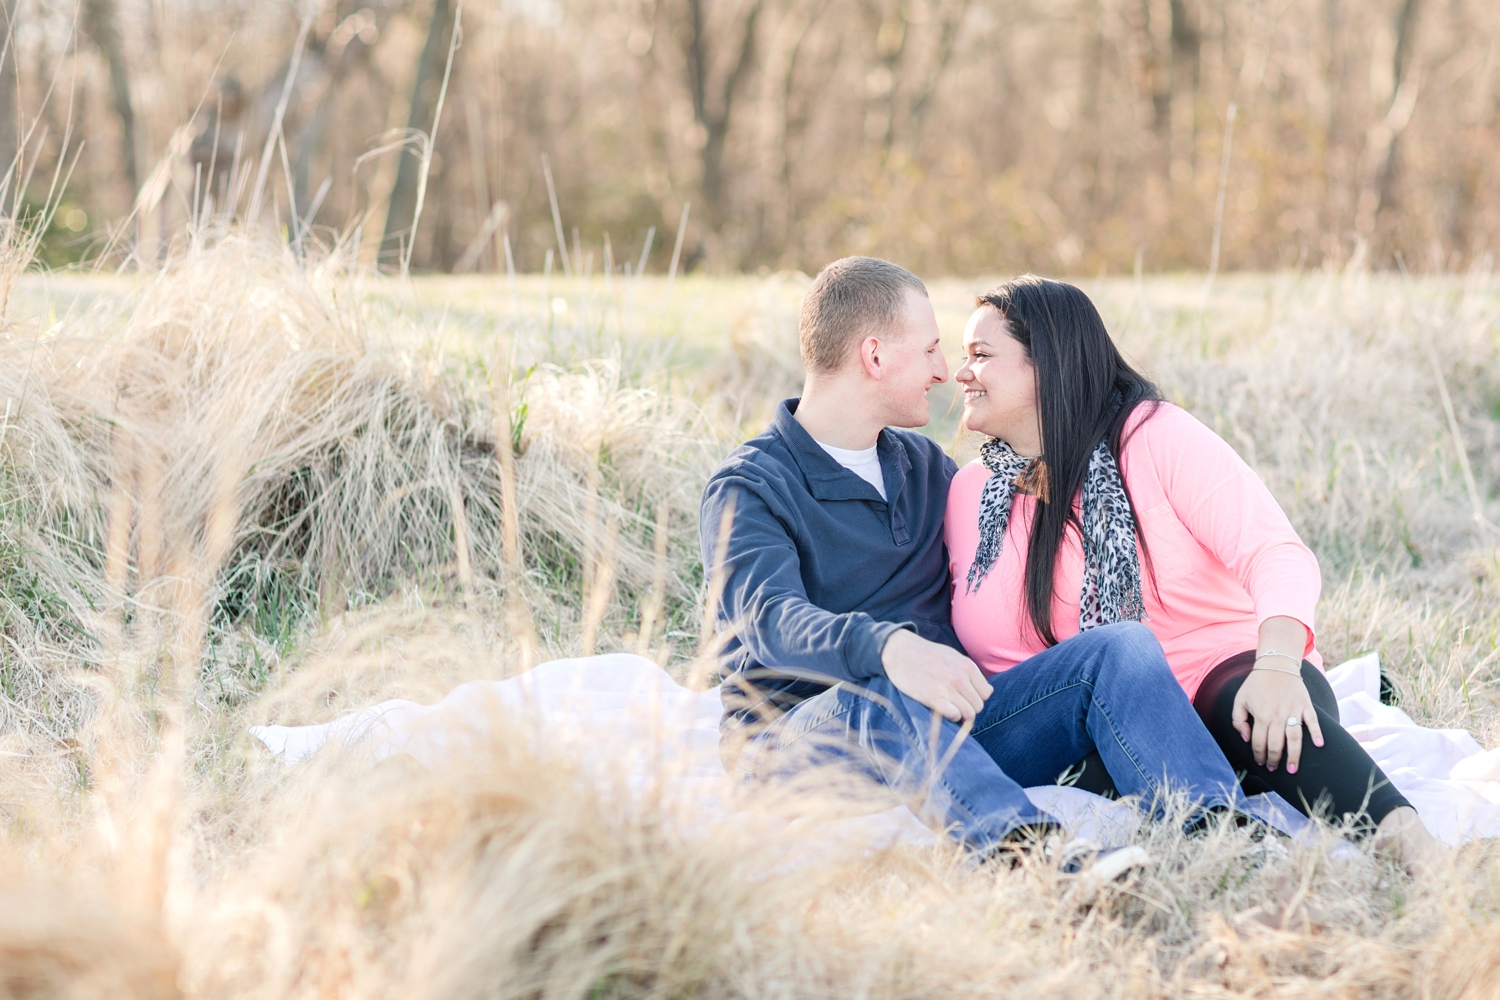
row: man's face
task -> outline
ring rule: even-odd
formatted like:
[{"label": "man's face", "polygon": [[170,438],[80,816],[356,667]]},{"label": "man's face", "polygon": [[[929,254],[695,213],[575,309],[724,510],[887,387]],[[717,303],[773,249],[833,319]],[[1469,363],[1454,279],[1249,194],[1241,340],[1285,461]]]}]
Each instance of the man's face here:
[{"label": "man's face", "polygon": [[938,324],[929,297],[915,290],[907,290],[904,314],[880,340],[878,357],[881,373],[878,389],[885,411],[886,425],[902,427],[920,427],[929,423],[928,392],[932,386],[947,381],[949,368],[941,348]]}]

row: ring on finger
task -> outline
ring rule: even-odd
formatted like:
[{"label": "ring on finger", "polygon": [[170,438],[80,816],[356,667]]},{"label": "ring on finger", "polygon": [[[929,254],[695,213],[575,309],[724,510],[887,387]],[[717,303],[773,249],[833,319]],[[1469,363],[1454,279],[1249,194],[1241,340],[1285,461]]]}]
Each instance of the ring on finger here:
[{"label": "ring on finger", "polygon": [[1292,715],[1287,718],[1286,726],[1289,728],[1297,727],[1301,725],[1301,719],[1296,715]]}]

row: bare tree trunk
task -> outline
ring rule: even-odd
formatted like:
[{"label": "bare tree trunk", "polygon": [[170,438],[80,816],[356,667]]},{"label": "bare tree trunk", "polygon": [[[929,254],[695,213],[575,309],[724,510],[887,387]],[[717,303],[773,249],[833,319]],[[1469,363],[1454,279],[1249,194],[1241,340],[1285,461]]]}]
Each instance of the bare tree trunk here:
[{"label": "bare tree trunk", "polygon": [[1168,177],[1171,159],[1171,133],[1172,61],[1170,55],[1170,27],[1164,32],[1158,5],[1149,0],[1141,0],[1146,46],[1145,82],[1152,105],[1152,131],[1156,138],[1156,165],[1164,177]]},{"label": "bare tree trunk", "polygon": [[824,162],[806,163],[804,159],[810,140],[817,141],[810,129],[839,69],[849,33],[832,32],[822,33],[814,28],[827,28],[830,12],[836,16],[837,6],[830,0],[815,0],[807,4],[792,5],[776,28],[778,37],[788,32],[793,41],[790,47],[772,52],[766,66],[776,122],[769,144],[773,146],[774,165],[768,166],[767,185],[775,202],[768,232],[774,243],[765,249],[770,258],[785,266],[806,266],[807,245],[798,235],[807,220],[802,215],[807,186],[822,192],[832,180]]},{"label": "bare tree trunk", "polygon": [[1103,61],[1105,52],[1103,13],[1100,0],[1086,0],[1080,26],[1082,38],[1082,74],[1080,104],[1080,157],[1089,176],[1087,195],[1090,208],[1096,211],[1100,205],[1103,188],[1101,175],[1104,132],[1101,109]]},{"label": "bare tree trunk", "polygon": [[[302,82],[294,85],[294,100],[301,109],[311,108],[310,115],[304,110],[305,119],[286,136],[293,178],[293,200],[299,215],[306,213],[312,201],[311,172],[313,159],[326,144],[332,109],[344,72],[348,46],[336,55],[330,55],[327,38],[315,39],[311,35],[305,45],[298,76]],[[293,218],[293,240],[297,228]]]},{"label": "bare tree trunk", "polygon": [[1170,0],[1169,6],[1171,21],[1170,35],[1171,67],[1169,82],[1172,109],[1173,159],[1186,162],[1190,169],[1196,168],[1197,98],[1201,82],[1201,62],[1202,34],[1196,14],[1190,0]]},{"label": "bare tree trunk", "polygon": [[[920,141],[920,130],[953,57],[959,32],[970,6],[970,0],[940,0],[917,21],[911,20],[913,14],[906,4],[869,0],[862,6],[867,23],[875,30],[874,47],[876,70],[866,78],[872,99],[866,114],[866,136],[877,143],[882,161],[909,156]],[[924,46],[921,41],[935,30],[936,40]],[[919,26],[935,20],[935,28],[925,31]]]},{"label": "bare tree trunk", "polygon": [[[1456,159],[1456,178],[1455,193],[1450,203],[1445,229],[1449,252],[1472,260],[1474,255],[1488,250],[1487,227],[1481,197],[1486,186],[1489,156],[1480,143],[1464,143]],[[1497,53],[1492,48],[1477,76],[1468,114],[1464,115],[1464,126],[1476,132],[1493,130],[1494,61]],[[1468,39],[1484,37],[1484,22],[1464,12],[1454,26],[1458,37]]]},{"label": "bare tree trunk", "polygon": [[966,17],[970,6],[969,0],[956,0],[951,4],[946,5],[940,15],[939,36],[933,57],[918,81],[910,90],[906,108],[906,120],[903,124],[905,146],[915,146],[920,140],[919,132],[930,106],[931,101],[950,65],[960,28]]},{"label": "bare tree trunk", "polygon": [[[20,130],[15,42],[19,5],[15,0],[0,0],[0,8],[4,13],[5,38],[3,55],[0,55],[0,176],[12,168],[18,151]],[[19,200],[18,186],[21,178],[13,175],[0,202],[0,216],[9,215],[11,209]]]},{"label": "bare tree trunk", "polygon": [[[1396,43],[1392,65],[1393,94],[1392,109],[1400,109],[1405,102],[1414,101],[1415,96],[1407,91],[1416,85],[1411,74],[1414,70],[1412,52],[1415,46],[1416,23],[1420,10],[1421,0],[1404,0],[1396,20]],[[1402,114],[1398,113],[1397,117],[1404,120],[1390,121],[1391,133],[1379,174],[1377,186],[1378,198],[1375,214],[1377,223],[1383,213],[1396,207],[1399,193],[1400,147],[1401,133],[1409,120],[1410,110]]]},{"label": "bare tree trunk", "polygon": [[82,14],[86,30],[104,57],[108,66],[114,109],[121,126],[120,156],[123,175],[132,200],[139,189],[138,169],[136,159],[134,118],[131,100],[129,77],[123,53],[123,44],[116,26],[114,0],[82,0]]},{"label": "bare tree trunk", "polygon": [[764,117],[761,141],[763,180],[756,251],[758,255],[776,257],[790,244],[795,197],[792,173],[793,147],[801,126],[793,107],[799,56],[810,29],[828,6],[828,0],[814,0],[810,5],[790,5],[771,39],[765,66],[765,94],[762,107]]},{"label": "bare tree trunk", "polygon": [[715,87],[710,68],[712,55],[708,47],[709,30],[704,0],[688,0],[687,34],[684,43],[689,90],[697,123],[703,131],[703,145],[700,153],[701,173],[700,187],[708,210],[710,224],[716,229],[723,223],[726,212],[723,160],[733,113],[741,82],[754,57],[757,24],[764,0],[751,0],[743,19],[743,27],[737,48],[721,80]]},{"label": "bare tree trunk", "polygon": [[1348,51],[1344,36],[1345,17],[1342,0],[1323,0],[1323,17],[1327,48],[1324,70],[1324,86],[1329,96],[1323,125],[1328,153],[1324,160],[1324,173],[1320,211],[1322,230],[1331,234],[1346,233],[1353,222],[1355,205],[1350,204],[1349,192],[1352,188],[1357,195],[1358,174],[1353,164],[1356,156],[1348,127]]},{"label": "bare tree trunk", "polygon": [[872,88],[877,117],[872,117],[872,110],[867,110],[865,131],[868,138],[877,139],[882,158],[888,158],[895,140],[897,109],[897,94],[900,66],[909,38],[908,23],[899,5],[878,0],[868,5],[870,20],[875,29],[874,49],[877,65],[874,76],[883,82]]},{"label": "bare tree trunk", "polygon": [[[442,75],[452,21],[450,0],[434,0],[427,38],[420,55],[413,85],[407,128],[420,131],[430,127],[437,96],[436,84]],[[381,262],[399,260],[404,240],[414,238],[411,229],[415,212],[420,166],[419,157],[409,150],[401,152],[396,178],[390,194],[380,254]],[[435,142],[437,136],[430,136],[429,140]]]},{"label": "bare tree trunk", "polygon": [[1173,81],[1176,89],[1181,90],[1181,83],[1187,81],[1190,91],[1196,92],[1201,80],[1201,59],[1202,35],[1197,16],[1187,0],[1170,0],[1171,26],[1170,34],[1173,62]]}]

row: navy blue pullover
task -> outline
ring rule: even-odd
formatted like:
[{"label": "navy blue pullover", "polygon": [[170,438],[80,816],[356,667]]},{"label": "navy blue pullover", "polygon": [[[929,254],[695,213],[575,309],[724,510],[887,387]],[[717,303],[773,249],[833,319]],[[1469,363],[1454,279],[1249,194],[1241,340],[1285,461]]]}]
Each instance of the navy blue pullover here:
[{"label": "navy blue pullover", "polygon": [[[948,488],[957,466],[933,441],[916,432],[884,428],[877,445],[889,503],[867,482],[832,459],[794,418],[797,398],[779,403],[770,428],[731,453],[705,486],[700,515],[700,539],[707,576],[723,585],[717,613],[720,632],[732,633],[723,651],[724,699],[728,716],[743,719],[763,701],[782,710],[838,681],[856,682],[885,675],[880,652],[891,633],[902,627],[962,651],[950,621],[948,562],[941,528]],[[718,536],[727,508],[732,526],[718,567]]]}]

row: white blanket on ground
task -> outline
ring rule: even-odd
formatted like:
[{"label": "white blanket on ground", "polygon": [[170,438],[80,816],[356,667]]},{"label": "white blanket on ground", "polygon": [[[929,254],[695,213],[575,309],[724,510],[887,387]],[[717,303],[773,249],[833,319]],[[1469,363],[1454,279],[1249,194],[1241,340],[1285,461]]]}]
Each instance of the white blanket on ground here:
[{"label": "white blanket on ground", "polygon": [[[599,778],[625,776],[632,787],[669,788],[695,825],[710,824],[735,812],[730,783],[718,756],[719,691],[692,692],[678,685],[652,661],[628,653],[552,661],[506,681],[475,681],[458,686],[436,706],[401,700],[387,701],[326,724],[300,727],[256,726],[250,732],[288,764],[308,758],[330,739],[366,746],[377,760],[402,750],[432,769],[483,735],[496,718],[532,727],[532,744],[539,752],[562,754]],[[1403,711],[1378,703],[1379,663],[1373,654],[1345,663],[1327,674],[1339,701],[1342,722],[1417,809],[1432,834],[1450,845],[1474,838],[1500,836],[1500,749],[1486,751],[1463,730],[1431,730],[1416,725]],[[1135,810],[1076,789],[1046,786],[1027,789],[1028,796],[1078,834],[1107,842],[1125,840],[1136,823]],[[904,806],[877,815],[827,824],[829,835],[873,844],[898,839],[930,841],[931,835]],[[1306,821],[1275,795],[1252,799],[1253,811],[1292,835],[1305,833]]]}]

